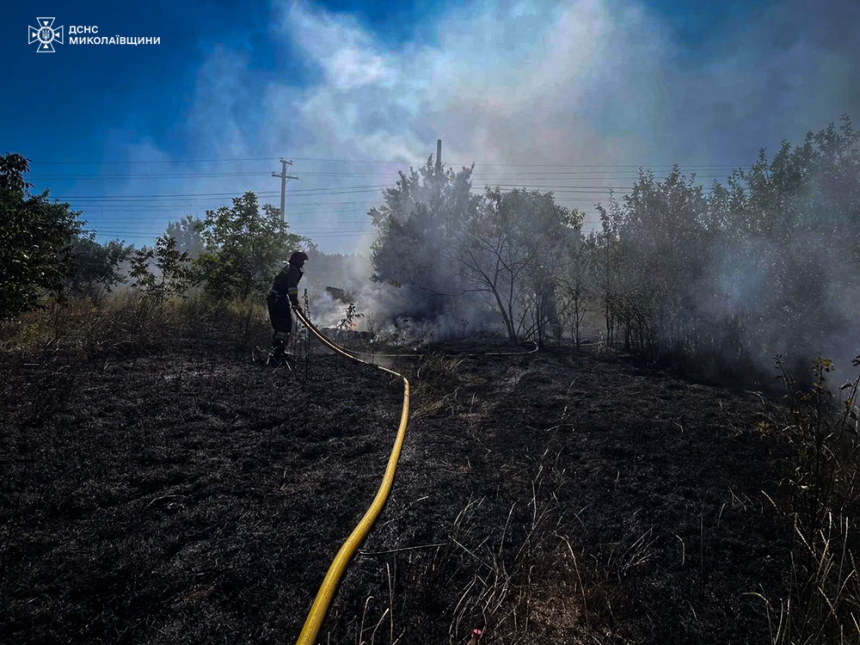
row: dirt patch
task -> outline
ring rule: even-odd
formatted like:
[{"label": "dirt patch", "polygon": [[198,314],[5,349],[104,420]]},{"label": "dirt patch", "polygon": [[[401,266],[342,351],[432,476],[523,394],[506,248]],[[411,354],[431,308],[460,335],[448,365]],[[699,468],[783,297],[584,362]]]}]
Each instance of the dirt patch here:
[{"label": "dirt patch", "polygon": [[[456,370],[424,368],[413,358],[395,362],[415,379],[415,408],[426,411],[411,422],[390,501],[343,581],[321,636],[321,642],[462,643],[475,626],[486,630],[484,642],[739,643],[767,641],[767,625],[761,601],[748,593],[779,594],[788,550],[762,491],[771,492],[768,442],[753,431],[761,406],[758,397],[644,371],[628,360],[560,351],[518,356],[474,356],[495,347],[460,343],[434,348],[458,356]],[[179,643],[294,642],[331,559],[367,508],[379,484],[399,420],[402,390],[396,378],[330,355],[315,355],[293,375],[251,363],[249,355],[205,346],[165,349],[146,356],[101,356],[96,360],[4,356],[4,414],[0,426],[0,597],[0,641],[12,643]]]}]

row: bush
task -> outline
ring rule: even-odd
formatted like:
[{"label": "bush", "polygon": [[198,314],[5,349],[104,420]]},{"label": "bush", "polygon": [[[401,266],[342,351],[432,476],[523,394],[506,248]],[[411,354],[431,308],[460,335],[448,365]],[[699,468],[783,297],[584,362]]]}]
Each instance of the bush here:
[{"label": "bush", "polygon": [[37,307],[40,299],[45,293],[63,296],[64,281],[72,277],[75,269],[70,250],[72,242],[80,235],[82,223],[77,219],[80,213],[71,210],[68,203],[49,203],[47,190],[38,195],[29,195],[30,184],[22,177],[29,169],[28,161],[20,155],[10,154],[0,157],[0,276],[0,320],[9,319]]},{"label": "bush", "polygon": [[[782,601],[777,612],[768,601],[768,612],[774,616],[773,643],[860,643],[860,513],[860,452],[858,442],[860,427],[860,409],[857,398],[860,376],[842,386],[843,399],[839,403],[827,384],[835,369],[831,360],[819,358],[814,361],[812,385],[808,387],[787,372],[781,359],[776,360],[786,391],[787,410],[777,413],[758,427],[762,433],[777,435],[790,449],[790,459],[782,464],[784,498],[779,502],[793,530],[792,567],[789,580],[790,597]],[[853,367],[860,367],[860,356],[853,360]]]}]

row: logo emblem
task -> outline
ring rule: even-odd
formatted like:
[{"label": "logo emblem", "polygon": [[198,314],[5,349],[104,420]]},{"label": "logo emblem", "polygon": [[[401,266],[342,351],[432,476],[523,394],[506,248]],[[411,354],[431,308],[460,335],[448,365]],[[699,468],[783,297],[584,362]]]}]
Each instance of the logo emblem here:
[{"label": "logo emblem", "polygon": [[63,27],[61,26],[55,29],[53,26],[55,19],[54,17],[39,17],[37,20],[39,27],[28,26],[28,45],[38,41],[37,53],[55,53],[53,42],[58,42],[63,45]]}]

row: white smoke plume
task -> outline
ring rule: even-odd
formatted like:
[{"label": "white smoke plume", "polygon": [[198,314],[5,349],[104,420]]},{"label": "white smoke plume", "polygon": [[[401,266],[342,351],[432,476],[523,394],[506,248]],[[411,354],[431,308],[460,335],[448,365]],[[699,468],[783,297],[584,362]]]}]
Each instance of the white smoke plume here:
[{"label": "white smoke plume", "polygon": [[[291,169],[300,179],[289,184],[287,211],[296,233],[312,232],[325,252],[366,252],[372,235],[364,213],[380,199],[380,188],[334,196],[337,187],[393,185],[397,168],[420,162],[435,151],[436,138],[444,140],[443,162],[477,163],[475,187],[496,183],[584,186],[591,192],[557,195],[565,205],[586,208],[594,222],[593,202],[607,198],[601,188],[630,185],[632,177],[593,172],[585,179],[541,180],[539,167],[527,179],[522,168],[501,170],[488,164],[551,164],[555,163],[661,165],[679,162],[683,168],[750,164],[760,146],[774,150],[782,138],[797,139],[860,107],[860,88],[849,73],[860,56],[860,6],[852,0],[797,0],[751,9],[713,29],[695,48],[681,39],[675,26],[645,3],[632,0],[583,0],[553,3],[471,2],[433,18],[416,40],[391,44],[350,15],[330,12],[307,2],[272,2],[272,40],[309,76],[301,86],[252,66],[248,54],[216,44],[199,70],[191,110],[177,129],[192,158],[284,156],[299,159]],[[183,193],[277,191],[275,180],[226,177],[183,181]],[[165,159],[158,146],[139,132],[130,144],[129,158]],[[130,180],[121,193],[138,194],[153,186],[143,180]],[[402,162],[395,164],[308,161],[331,158]],[[211,171],[223,168],[198,164],[188,170]],[[348,177],[312,173],[363,173]],[[342,235],[347,220],[351,233]]]},{"label": "white smoke plume", "polygon": [[[444,140],[443,162],[454,165],[477,163],[473,187],[480,190],[485,183],[552,187],[560,204],[586,210],[586,229],[597,223],[593,203],[606,200],[608,187],[628,187],[635,178],[619,169],[590,170],[548,180],[551,170],[538,164],[640,165],[662,167],[677,161],[685,171],[695,170],[704,184],[754,160],[759,147],[774,152],[782,138],[798,142],[807,131],[820,129],[843,113],[860,114],[860,84],[851,81],[860,52],[860,4],[853,0],[797,0],[747,7],[728,3],[725,21],[691,44],[677,25],[641,0],[577,0],[568,2],[471,2],[430,18],[414,39],[391,43],[353,16],[329,11],[308,2],[271,2],[272,38],[291,64],[308,72],[301,85],[251,65],[249,55],[224,45],[213,46],[198,74],[188,118],[176,127],[191,158],[290,156],[299,181],[288,184],[287,214],[295,232],[314,237],[323,251],[367,254],[374,235],[364,214],[381,200],[381,187],[394,185],[396,169],[420,164],[434,150],[437,137]],[[274,191],[274,180],[227,177],[184,181],[182,193]],[[168,157],[152,139],[138,133],[129,144],[129,158],[163,159]],[[727,286],[738,307],[760,296],[764,287],[751,276]],[[395,297],[368,285],[365,309],[397,312]],[[155,192],[145,180],[131,180],[117,193]],[[531,164],[531,168],[495,166],[491,164]],[[220,170],[203,164],[188,170]]]}]

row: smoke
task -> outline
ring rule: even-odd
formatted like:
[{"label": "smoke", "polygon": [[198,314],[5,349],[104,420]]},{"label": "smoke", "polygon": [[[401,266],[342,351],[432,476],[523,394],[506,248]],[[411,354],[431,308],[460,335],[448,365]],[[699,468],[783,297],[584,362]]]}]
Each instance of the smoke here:
[{"label": "smoke", "polygon": [[[843,126],[841,138],[834,129],[819,133],[803,148],[796,148],[789,154],[778,153],[763,173],[751,172],[749,200],[741,200],[721,214],[729,219],[720,232],[710,233],[690,267],[703,269],[701,277],[679,277],[680,291],[693,295],[687,305],[674,313],[697,331],[705,345],[715,339],[724,360],[731,364],[741,358],[752,362],[759,373],[773,373],[773,358],[777,355],[796,377],[810,378],[810,364],[817,356],[835,359],[835,384],[851,376],[851,359],[860,352],[858,337],[860,314],[860,172],[860,136]],[[675,245],[674,252],[695,257],[684,245]],[[821,162],[803,162],[816,157],[814,149],[821,153]],[[672,336],[671,325],[662,330],[663,336]]]},{"label": "smoke", "polygon": [[[215,44],[198,71],[191,104],[174,131],[191,158],[288,156],[297,160],[290,171],[300,178],[288,185],[287,212],[294,232],[313,237],[324,251],[367,254],[375,235],[366,218],[367,209],[381,202],[381,187],[394,185],[397,170],[419,163],[435,150],[436,138],[444,139],[443,161],[452,165],[477,163],[474,183],[552,186],[559,203],[587,211],[586,230],[597,222],[594,202],[605,201],[607,188],[631,185],[633,177],[603,170],[582,177],[542,178],[543,168],[500,168],[490,164],[565,164],[664,166],[676,161],[705,179],[726,177],[727,169],[709,170],[708,166],[741,166],[752,162],[761,146],[773,151],[782,139],[796,140],[807,131],[820,129],[843,113],[860,114],[860,84],[850,82],[860,53],[860,5],[854,0],[797,0],[754,6],[728,3],[721,23],[692,34],[684,31],[684,16],[671,17],[638,0],[579,0],[568,2],[470,2],[430,16],[415,37],[391,43],[353,16],[329,11],[309,2],[271,2],[271,35],[285,68],[304,70],[300,83],[277,73],[254,67],[247,53]],[[748,248],[728,251],[718,263],[747,262],[713,269],[728,300],[702,307],[749,311],[768,301],[770,275],[755,258],[771,256],[747,239]],[[248,189],[270,194],[277,188],[272,179],[221,177],[185,180],[181,193],[241,193]],[[343,281],[361,281],[361,308],[392,316],[409,308],[402,293],[369,284],[363,268]],[[116,141],[128,140],[131,158],[166,159],[154,136],[114,134]],[[116,192],[133,195],[163,191],[144,180],[130,180]],[[848,318],[856,313],[841,294],[829,293],[828,306]],[[188,171],[218,171],[222,167],[197,164]],[[790,252],[802,255],[808,239]],[[456,329],[459,312],[445,326]],[[580,193],[559,192],[560,184]],[[835,263],[824,258],[825,271]]]},{"label": "smoke", "polygon": [[[247,52],[215,44],[198,72],[190,107],[173,132],[193,158],[274,157],[399,161],[403,169],[434,152],[436,138],[444,139],[444,160],[455,164],[477,162],[476,187],[495,182],[501,171],[488,164],[548,164],[553,163],[663,165],[678,161],[682,167],[749,163],[760,147],[770,147],[860,108],[860,85],[848,82],[860,49],[860,6],[852,0],[796,0],[728,13],[725,22],[687,42],[676,20],[634,0],[583,0],[553,3],[472,2],[432,17],[414,39],[392,44],[350,15],[328,11],[308,2],[272,2],[272,37],[288,68],[305,70],[300,85],[253,65]],[[327,252],[366,252],[373,236],[364,214],[380,197],[380,188],[343,196],[330,194],[337,187],[393,185],[397,164],[297,161],[290,171],[300,177],[288,187],[288,215],[295,232],[312,234]],[[585,185],[590,192],[559,196],[565,205],[583,207],[595,222],[593,204],[607,195],[600,189],[629,184],[631,179],[597,172],[584,181],[514,177],[509,183]],[[274,180],[224,177],[184,181],[182,193],[240,193],[250,189],[270,194],[278,189]],[[167,156],[145,132],[129,136],[130,158],[162,159]],[[129,180],[119,194],[154,192],[146,180]],[[224,168],[198,164],[188,169],[198,173]],[[349,177],[312,173],[362,173]]]},{"label": "smoke", "polygon": [[[370,281],[368,272],[367,279],[353,284],[349,292],[349,300],[361,316],[354,321],[353,330],[374,332],[378,337],[407,342],[427,342],[450,339],[490,328],[497,324],[497,314],[472,298],[464,297],[450,298],[441,309],[429,308],[426,293],[408,288],[402,288]],[[349,303],[335,299],[327,292],[320,288],[320,282],[313,279],[314,267],[309,267],[307,273],[315,287],[312,304],[314,320],[322,327],[336,327],[344,321]],[[317,262],[326,262],[325,257],[319,257]]]}]

